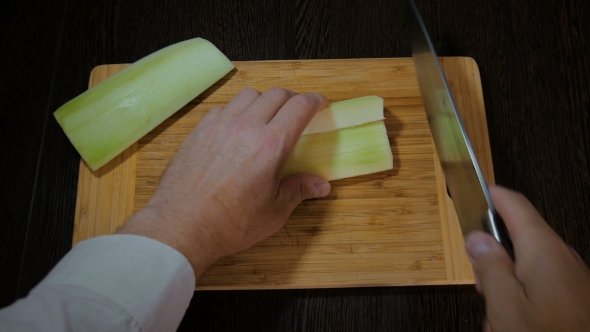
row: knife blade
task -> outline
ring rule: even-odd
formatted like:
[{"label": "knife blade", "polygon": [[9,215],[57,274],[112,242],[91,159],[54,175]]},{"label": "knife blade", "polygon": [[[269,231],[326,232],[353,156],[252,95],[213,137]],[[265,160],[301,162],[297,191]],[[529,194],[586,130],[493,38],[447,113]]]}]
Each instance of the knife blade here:
[{"label": "knife blade", "polygon": [[407,5],[408,28],[411,41],[411,48],[420,90],[435,146],[440,160],[449,193],[454,205],[463,235],[476,230],[486,231],[502,244],[509,254],[514,258],[512,243],[503,221],[495,210],[489,191],[468,136],[463,124],[443,71],[421,17],[413,0],[408,0]]}]

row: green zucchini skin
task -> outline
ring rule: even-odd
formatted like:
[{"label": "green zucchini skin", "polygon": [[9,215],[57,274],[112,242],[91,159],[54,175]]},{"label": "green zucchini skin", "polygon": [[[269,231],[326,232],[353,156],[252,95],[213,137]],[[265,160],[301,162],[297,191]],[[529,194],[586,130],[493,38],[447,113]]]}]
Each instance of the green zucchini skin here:
[{"label": "green zucchini skin", "polygon": [[65,104],[54,112],[54,116],[74,146],[91,169],[96,170],[104,165],[211,86],[228,73],[235,68],[229,59],[209,41],[201,38],[195,38],[168,46],[141,59]]}]

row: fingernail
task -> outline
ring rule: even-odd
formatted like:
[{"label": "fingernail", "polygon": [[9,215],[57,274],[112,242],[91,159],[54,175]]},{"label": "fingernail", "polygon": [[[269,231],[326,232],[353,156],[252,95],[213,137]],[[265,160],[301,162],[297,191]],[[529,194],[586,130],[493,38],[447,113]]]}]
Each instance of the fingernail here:
[{"label": "fingernail", "polygon": [[483,233],[476,233],[469,236],[466,242],[466,249],[469,257],[472,262],[477,259],[481,256],[488,253],[492,249],[492,245],[491,240],[489,236]]},{"label": "fingernail", "polygon": [[319,182],[314,184],[314,188],[312,190],[312,198],[324,197],[325,196],[329,194],[331,187],[329,183],[327,182]]}]

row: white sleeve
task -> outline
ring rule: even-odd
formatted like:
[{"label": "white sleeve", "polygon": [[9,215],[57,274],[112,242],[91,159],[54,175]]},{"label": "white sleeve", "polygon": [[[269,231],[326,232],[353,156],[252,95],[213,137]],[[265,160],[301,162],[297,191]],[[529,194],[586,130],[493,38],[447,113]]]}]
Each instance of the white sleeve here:
[{"label": "white sleeve", "polygon": [[41,283],[30,292],[27,297],[0,311],[0,331],[173,331],[177,329],[194,293],[195,279],[193,270],[187,259],[175,249],[153,239],[134,235],[111,235],[91,239],[80,243],[65,256]]}]

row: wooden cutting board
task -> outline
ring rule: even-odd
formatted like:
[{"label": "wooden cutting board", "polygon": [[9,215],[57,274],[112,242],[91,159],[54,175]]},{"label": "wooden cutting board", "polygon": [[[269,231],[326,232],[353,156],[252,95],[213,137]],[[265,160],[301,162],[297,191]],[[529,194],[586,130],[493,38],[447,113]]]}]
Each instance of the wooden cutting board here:
[{"label": "wooden cutting board", "polygon": [[[104,167],[93,173],[81,160],[74,234],[74,243],[96,236],[114,233],[134,212],[144,207],[158,185],[161,174],[181,143],[210,108],[227,103],[242,88],[253,87],[261,91],[277,86],[300,92],[316,91],[325,94],[332,102],[368,95],[384,97],[386,125],[394,158],[394,170],[332,182],[332,191],[328,197],[304,202],[295,210],[285,226],[275,235],[247,250],[219,260],[198,282],[197,289],[255,289],[460,284],[475,282],[470,265],[463,248],[463,240],[452,203],[446,192],[444,177],[434,148],[415,75],[415,70],[411,58],[396,59],[367,59],[235,62],[235,70]],[[478,66],[472,58],[440,58],[487,181],[494,183],[486,120]],[[91,88],[127,65],[103,65],[93,69],[90,79]]]}]

